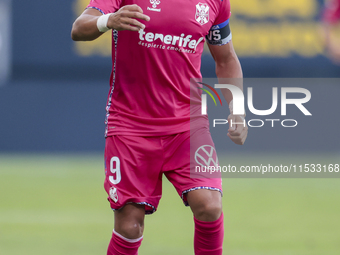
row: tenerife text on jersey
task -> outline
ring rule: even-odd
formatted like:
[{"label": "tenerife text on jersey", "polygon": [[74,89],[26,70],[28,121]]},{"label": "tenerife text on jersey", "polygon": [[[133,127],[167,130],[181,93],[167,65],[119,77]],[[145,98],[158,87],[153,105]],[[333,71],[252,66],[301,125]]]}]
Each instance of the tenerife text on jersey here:
[{"label": "tenerife text on jersey", "polygon": [[143,30],[139,30],[139,36],[140,42],[137,44],[150,48],[157,48],[171,50],[181,51],[189,53],[195,53],[196,49],[200,42],[204,41],[204,37],[200,37],[198,40],[192,39],[193,35],[185,35],[183,32],[180,36],[170,35],[166,35],[159,33],[146,32]]}]

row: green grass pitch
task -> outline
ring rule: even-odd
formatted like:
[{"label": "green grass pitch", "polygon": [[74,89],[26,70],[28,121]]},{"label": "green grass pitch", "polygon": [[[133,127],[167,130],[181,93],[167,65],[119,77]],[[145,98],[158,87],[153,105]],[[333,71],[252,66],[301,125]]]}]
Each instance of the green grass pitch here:
[{"label": "green grass pitch", "polygon": [[[106,199],[106,195],[102,185],[104,176],[102,157],[97,155],[81,155],[67,156],[39,155],[29,156],[1,155],[0,160],[0,255],[69,255],[79,254],[83,255],[106,254],[106,249],[113,227],[113,214]],[[237,255],[322,255],[340,254],[340,179],[223,179],[225,224],[225,235],[224,254]],[[146,216],[144,239],[139,255],[192,255],[193,224],[191,210],[183,206],[173,187],[164,178],[163,196],[158,210],[153,216]],[[319,158],[325,162],[340,159],[336,158]],[[254,158],[245,156],[249,165]],[[311,159],[301,157],[301,162]],[[281,159],[288,162],[289,158],[285,157]]]}]

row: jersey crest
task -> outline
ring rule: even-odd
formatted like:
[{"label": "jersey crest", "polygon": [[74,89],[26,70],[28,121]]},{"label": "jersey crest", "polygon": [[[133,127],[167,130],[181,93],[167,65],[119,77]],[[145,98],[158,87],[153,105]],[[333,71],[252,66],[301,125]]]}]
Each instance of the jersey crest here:
[{"label": "jersey crest", "polygon": [[209,19],[209,6],[205,3],[198,3],[196,6],[196,13],[195,17],[196,21],[202,25],[208,23]]}]

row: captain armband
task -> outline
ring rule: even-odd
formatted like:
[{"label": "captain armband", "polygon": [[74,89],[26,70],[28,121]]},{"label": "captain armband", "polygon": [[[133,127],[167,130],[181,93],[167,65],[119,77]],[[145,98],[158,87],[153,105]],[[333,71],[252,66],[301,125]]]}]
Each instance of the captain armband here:
[{"label": "captain armband", "polygon": [[206,37],[207,42],[212,45],[220,45],[218,46],[224,45],[230,42],[232,38],[231,29],[230,31],[229,18],[228,20],[220,24],[212,26],[208,34]]}]

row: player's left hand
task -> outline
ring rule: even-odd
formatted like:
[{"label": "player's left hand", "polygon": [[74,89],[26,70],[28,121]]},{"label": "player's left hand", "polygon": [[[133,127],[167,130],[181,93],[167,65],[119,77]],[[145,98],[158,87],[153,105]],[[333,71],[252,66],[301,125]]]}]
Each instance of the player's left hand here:
[{"label": "player's left hand", "polygon": [[243,116],[236,115],[230,114],[228,117],[229,128],[228,131],[228,136],[235,144],[242,145],[244,144],[247,137],[248,131],[248,127],[245,120]]}]

